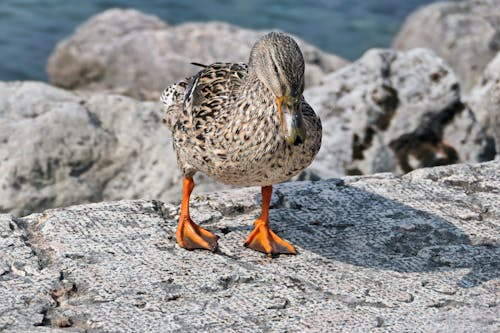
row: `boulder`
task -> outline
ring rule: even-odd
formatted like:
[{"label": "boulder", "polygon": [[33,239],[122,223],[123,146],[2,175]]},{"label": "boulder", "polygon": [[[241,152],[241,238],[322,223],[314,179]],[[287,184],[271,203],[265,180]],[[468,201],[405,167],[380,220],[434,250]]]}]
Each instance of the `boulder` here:
[{"label": "boulder", "polygon": [[493,133],[495,141],[496,148],[497,158],[500,157],[500,82],[495,85],[495,87],[491,90],[490,91],[491,95],[492,103],[497,106],[493,115],[492,118]]},{"label": "boulder", "polygon": [[418,10],[409,16],[394,41],[393,46],[399,50],[406,50],[417,47],[424,47],[432,49],[450,65],[456,73],[463,91],[468,91],[477,83],[485,67],[500,49],[500,6],[498,0],[466,0],[464,1],[450,1],[433,3]]},{"label": "boulder", "polygon": [[[124,96],[89,93],[74,93],[35,82],[0,83],[0,162],[0,212],[7,212],[19,216],[49,208],[79,203],[136,198],[168,200],[179,200],[181,175],[177,167],[169,132],[160,120],[161,108],[158,102],[141,102]],[[314,180],[348,174],[370,174],[383,171],[407,172],[420,167],[468,161],[481,161],[493,158],[492,145],[472,111],[460,101],[457,81],[450,68],[430,51],[419,49],[406,52],[397,52],[385,50],[371,50],[358,61],[326,76],[322,85],[308,89],[304,95],[323,119],[324,139],[321,151],[311,168],[298,176],[296,180]],[[224,188],[200,174],[196,177],[196,191],[204,192]]]},{"label": "boulder", "polygon": [[[38,82],[0,83],[0,212],[7,212],[19,216],[49,208],[79,203],[128,198],[155,198],[163,200],[179,200],[181,191],[181,175],[177,167],[168,129],[161,122],[160,105],[156,102],[140,102],[124,96],[99,94],[79,95]],[[207,191],[222,187],[205,181],[206,177],[199,175],[196,181],[200,183],[196,190]]]},{"label": "boulder", "polygon": [[473,88],[467,98],[467,102],[476,115],[477,119],[485,128],[488,135],[496,138],[496,146],[497,154],[500,154],[500,123],[499,119],[500,115],[500,51],[495,58],[489,63],[484,72],[481,79],[481,82]]},{"label": "boulder", "polygon": [[493,159],[494,155],[489,139],[481,125],[476,120],[473,113],[461,100],[458,82],[451,68],[431,51],[426,49],[414,49],[403,53],[391,50],[373,49],[366,52],[359,60],[325,76],[321,85],[307,89],[304,95],[322,119],[324,130],[324,140],[320,152],[309,171],[320,178],[346,174],[369,174],[388,171],[399,173],[408,172],[417,168],[461,162],[475,162]]},{"label": "boulder", "polygon": [[[111,9],[91,18],[77,29],[74,34],[58,44],[48,60],[47,70],[50,81],[55,85],[69,89],[78,89],[94,91],[107,91],[127,95],[138,99],[157,100],[165,87],[185,77],[196,73],[200,68],[189,63],[192,62],[207,64],[218,62],[247,62],[251,47],[257,39],[267,32],[246,29],[220,22],[192,23],[170,26],[153,16],[143,14],[135,10]],[[333,71],[347,63],[338,56],[326,53],[296,37],[295,37],[304,54],[306,65],[306,84],[310,86],[319,83],[323,74]]]},{"label": "boulder", "polygon": [[456,165],[418,170],[401,177],[385,174],[310,182],[287,183],[276,186],[271,205],[270,218],[273,229],[298,248],[298,255],[269,258],[242,245],[260,209],[258,189],[244,189],[194,197],[191,211],[194,220],[220,236],[218,252],[187,251],[175,245],[175,230],[179,211],[176,205],[144,200],[109,202],[49,210],[23,218],[0,214],[0,330],[8,332],[45,332],[132,331],[136,332],[181,331],[323,332],[414,331],[498,332],[498,292],[500,257],[500,189],[499,160],[475,165]]}]

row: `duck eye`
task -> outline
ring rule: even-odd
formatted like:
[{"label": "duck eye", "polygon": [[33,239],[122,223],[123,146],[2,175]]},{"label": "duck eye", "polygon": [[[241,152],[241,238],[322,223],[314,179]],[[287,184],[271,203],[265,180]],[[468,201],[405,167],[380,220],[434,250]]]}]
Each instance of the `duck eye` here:
[{"label": "duck eye", "polygon": [[299,101],[301,98],[302,92],[299,88],[295,88],[292,92],[292,97],[293,95],[294,100]]}]

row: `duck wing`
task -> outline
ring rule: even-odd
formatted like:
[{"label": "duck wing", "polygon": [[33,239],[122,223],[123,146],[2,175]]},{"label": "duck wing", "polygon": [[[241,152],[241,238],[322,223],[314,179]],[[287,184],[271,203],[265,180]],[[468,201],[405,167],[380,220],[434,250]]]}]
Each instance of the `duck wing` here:
[{"label": "duck wing", "polygon": [[236,93],[243,82],[243,80],[247,73],[247,65],[240,63],[215,63],[207,67],[191,78],[186,89],[183,105],[183,114],[188,117],[192,133],[191,134],[200,144],[208,141],[212,144],[227,126],[233,113],[231,106],[236,98]]}]

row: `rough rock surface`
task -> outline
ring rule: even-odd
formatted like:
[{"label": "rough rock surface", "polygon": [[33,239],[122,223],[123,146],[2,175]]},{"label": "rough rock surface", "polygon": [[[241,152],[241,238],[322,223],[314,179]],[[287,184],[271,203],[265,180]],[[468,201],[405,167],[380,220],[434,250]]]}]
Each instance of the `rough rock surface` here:
[{"label": "rough rock surface", "polygon": [[490,92],[491,92],[492,104],[497,106],[497,107],[492,117],[491,124],[492,122],[493,129],[493,133],[495,140],[496,147],[497,157],[500,157],[500,82],[498,82]]},{"label": "rough rock surface", "polygon": [[[109,91],[126,95],[139,99],[158,99],[163,89],[176,81],[196,72],[200,69],[189,62],[208,64],[218,61],[247,62],[252,44],[266,32],[254,31],[219,22],[197,23],[188,23],[171,27],[153,16],[143,14],[135,10],[112,9],[92,17],[75,31],[73,35],[60,42],[49,59],[47,69],[50,80],[55,85],[70,89],[82,89],[96,91]],[[346,61],[337,56],[323,52],[317,48],[296,38],[304,54],[306,65],[306,85],[312,85],[318,83],[324,73],[331,72],[344,65]]]},{"label": "rough rock surface", "polygon": [[[79,203],[109,200],[143,198],[157,198],[163,200],[175,200],[180,197],[181,176],[178,170],[168,130],[160,121],[159,103],[137,101],[124,96],[96,94],[84,96],[36,82],[0,83],[0,212],[9,212],[18,216],[50,208]],[[199,175],[197,191],[213,190],[222,186],[207,182]]]},{"label": "rough rock surface", "polygon": [[271,224],[279,234],[296,245],[299,255],[270,258],[241,246],[259,212],[259,196],[256,188],[199,196],[193,199],[192,214],[196,221],[221,236],[217,253],[202,251],[187,251],[176,246],[174,237],[178,207],[156,201],[125,201],[85,205],[52,210],[22,218],[0,214],[0,330],[11,332],[67,331],[208,332],[252,331],[257,332],[320,332],[335,331],[358,332],[497,332],[499,327],[500,219],[500,160],[476,165],[456,165],[418,170],[399,178],[388,174],[313,182],[295,182],[276,186],[270,213]]},{"label": "rough rock surface", "polygon": [[324,130],[324,138],[321,150],[310,169],[312,173],[322,178],[331,177],[332,173],[343,174],[369,174],[388,171],[399,173],[408,172],[416,168],[462,162],[474,162],[492,159],[495,155],[492,142],[474,116],[473,112],[462,103],[457,79],[447,64],[428,49],[414,49],[403,53],[391,50],[373,49],[366,52],[359,60],[325,76],[321,85],[307,89],[304,95],[322,119]]},{"label": "rough rock surface", "polygon": [[500,154],[500,69],[500,51],[486,68],[484,72],[480,83],[473,88],[467,98],[467,102],[475,114],[479,122],[485,127],[487,134],[496,138],[496,146],[497,154]]},{"label": "rough rock surface", "polygon": [[405,50],[417,47],[426,47],[432,49],[448,63],[453,68],[457,75],[464,91],[470,90],[477,82],[486,66],[500,49],[500,2],[496,0],[467,0],[463,1],[450,1],[434,3],[420,9],[410,15],[396,37],[393,45],[396,49]]}]

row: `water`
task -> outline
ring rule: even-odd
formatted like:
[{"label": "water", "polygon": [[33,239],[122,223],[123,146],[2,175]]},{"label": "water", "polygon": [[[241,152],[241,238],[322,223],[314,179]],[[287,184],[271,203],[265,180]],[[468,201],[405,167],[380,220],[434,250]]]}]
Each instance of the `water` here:
[{"label": "water", "polygon": [[135,8],[144,12],[154,14],[171,24],[176,24],[188,21],[200,21],[219,20],[249,28],[258,29],[275,28],[290,32],[323,49],[351,60],[358,58],[366,49],[373,47],[390,47],[393,38],[407,15],[420,6],[434,1],[432,0],[257,0],[252,1],[208,0],[203,1],[187,0],[87,0],[83,1],[63,0],[0,0],[0,80],[46,80],[45,67],[48,57],[58,41],[72,33],[75,27],[92,15],[112,7]]}]

